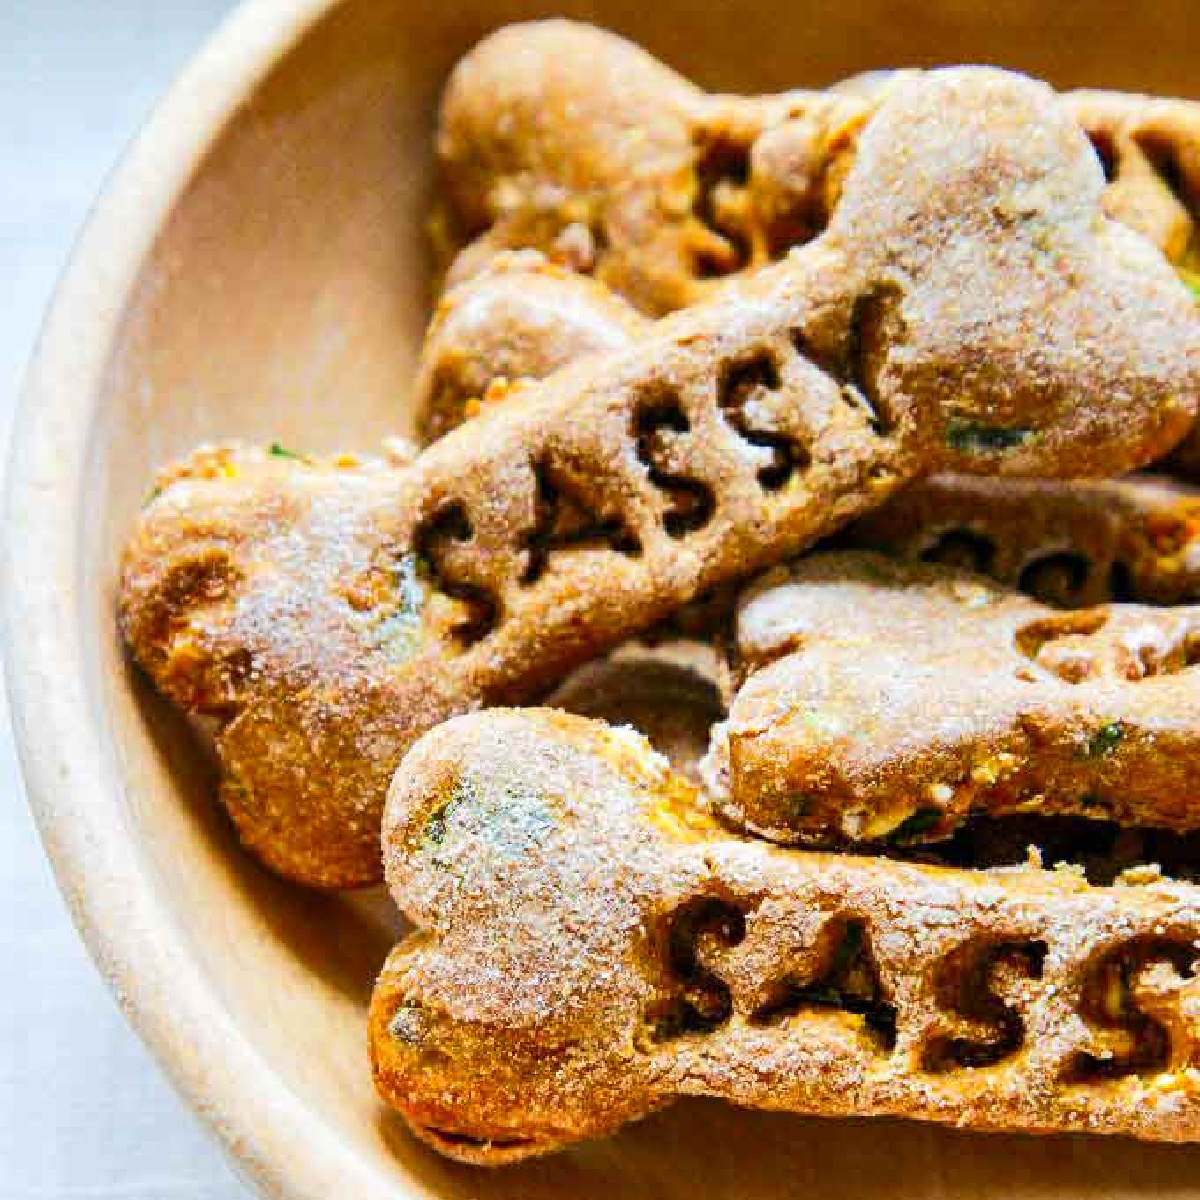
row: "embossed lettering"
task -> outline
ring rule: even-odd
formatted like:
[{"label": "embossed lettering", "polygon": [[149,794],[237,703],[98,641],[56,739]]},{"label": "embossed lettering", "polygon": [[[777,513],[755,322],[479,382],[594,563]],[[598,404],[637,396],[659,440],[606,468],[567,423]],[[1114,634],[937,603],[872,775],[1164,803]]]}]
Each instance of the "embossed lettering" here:
[{"label": "embossed lettering", "polygon": [[986,573],[991,569],[995,558],[995,544],[990,537],[968,529],[958,529],[945,532],[922,551],[920,557],[924,561]]},{"label": "embossed lettering", "polygon": [[1017,974],[1032,979],[1041,978],[1047,948],[1044,942],[1034,941],[968,942],[947,954],[935,966],[932,979],[934,994],[940,1008],[974,1028],[970,1034],[937,1035],[929,1039],[922,1051],[922,1068],[935,1074],[965,1068],[980,1068],[994,1065],[1015,1054],[1024,1043],[1024,1023],[1019,1011],[1002,996],[1003,983]]},{"label": "embossed lettering", "polygon": [[750,1018],[753,1023],[773,1025],[808,1012],[836,1009],[861,1016],[863,1030],[877,1048],[888,1051],[894,1048],[896,1040],[896,1007],[888,1001],[880,976],[865,923],[859,920],[838,918],[826,925],[821,934],[824,951],[822,964],[809,978],[799,979],[787,974],[768,989],[773,993]]},{"label": "embossed lettering", "polygon": [[750,445],[769,451],[769,460],[757,472],[757,480],[766,491],[781,489],[797,471],[805,468],[809,461],[808,451],[792,437],[771,426],[764,418],[766,414],[757,411],[768,393],[778,392],[782,386],[779,370],[770,352],[762,350],[721,366],[718,384],[718,402],[731,428]]},{"label": "embossed lettering", "polygon": [[537,491],[535,527],[526,535],[527,563],[521,579],[524,584],[534,583],[544,574],[552,554],[561,550],[605,545],[621,554],[634,555],[640,552],[640,545],[619,514],[600,513],[595,510],[579,480],[547,459],[541,459],[533,465]]},{"label": "embossed lettering", "polygon": [[493,593],[479,582],[470,579],[464,568],[469,564],[458,557],[473,537],[473,528],[462,503],[454,502],[444,507],[420,525],[414,535],[413,542],[416,553],[427,567],[434,586],[443,594],[461,603],[462,615],[452,629],[455,639],[466,648],[477,643],[495,628],[499,618],[499,606]]},{"label": "embossed lettering", "polygon": [[661,1042],[689,1033],[710,1031],[724,1024],[733,1010],[730,987],[712,971],[711,957],[714,953],[737,946],[745,938],[745,910],[742,906],[713,898],[699,898],[683,905],[673,912],[660,935],[660,950],[665,981],[664,993],[647,1015],[645,1025],[651,1042]]},{"label": "embossed lettering", "polygon": [[712,489],[705,482],[684,475],[672,463],[673,451],[679,439],[690,431],[690,423],[678,396],[667,388],[649,390],[634,411],[634,433],[638,458],[647,467],[650,480],[666,497],[668,502],[662,518],[663,528],[671,538],[681,538],[707,524],[716,507]]},{"label": "embossed lettering", "polygon": [[1102,1049],[1075,1054],[1063,1070],[1065,1080],[1077,1083],[1096,1083],[1134,1075],[1150,1076],[1161,1072],[1169,1063],[1172,1048],[1168,1028],[1158,1016],[1150,1014],[1138,987],[1147,972],[1157,964],[1165,964],[1183,978],[1192,977],[1198,955],[1194,944],[1163,938],[1138,938],[1107,952],[1090,968],[1078,1001],[1079,1012],[1095,1033]]}]

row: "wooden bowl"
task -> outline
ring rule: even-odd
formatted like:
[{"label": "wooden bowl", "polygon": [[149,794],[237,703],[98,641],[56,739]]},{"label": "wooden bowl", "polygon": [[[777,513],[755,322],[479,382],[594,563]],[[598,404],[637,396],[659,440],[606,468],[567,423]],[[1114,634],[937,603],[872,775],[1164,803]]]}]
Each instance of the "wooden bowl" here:
[{"label": "wooden bowl", "polygon": [[[373,1096],[363,1022],[371,983],[399,924],[383,894],[337,898],[307,893],[271,877],[241,852],[213,798],[211,772],[185,724],[126,663],[112,617],[117,554],[156,465],[204,440],[240,437],[317,449],[374,447],[387,432],[407,428],[406,389],[429,301],[423,232],[430,180],[430,130],[440,85],[454,60],[491,27],[553,10],[517,0],[257,0],[237,13],[189,69],[136,144],[97,208],[54,305],[27,387],[13,461],[4,588],[13,708],[32,803],[75,920],[124,1009],[180,1089],[264,1195],[287,1197],[663,1198],[1033,1196],[1200,1195],[1200,1151],[1095,1139],[974,1136],[894,1121],[826,1122],[735,1111],[715,1103],[687,1102],[608,1141],[491,1174],[446,1163],[413,1142]],[[1020,67],[1059,83],[1195,93],[1200,7],[1187,0],[1048,5],[1039,0],[867,0],[854,4],[657,0],[562,1],[555,10],[612,25],[710,86],[758,90],[819,83],[877,65],[987,60]]]}]

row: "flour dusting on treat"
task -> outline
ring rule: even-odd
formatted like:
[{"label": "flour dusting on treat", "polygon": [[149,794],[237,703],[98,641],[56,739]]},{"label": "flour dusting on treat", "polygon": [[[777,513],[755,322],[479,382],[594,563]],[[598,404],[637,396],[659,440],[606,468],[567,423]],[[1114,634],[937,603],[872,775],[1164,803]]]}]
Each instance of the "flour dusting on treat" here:
[{"label": "flour dusting on treat", "polygon": [[524,379],[541,379],[555,370],[586,355],[624,348],[648,327],[648,322],[613,292],[589,278],[554,265],[534,251],[498,254],[481,272],[444,294],[425,334],[414,389],[414,403],[423,437],[432,441],[516,391]]},{"label": "flour dusting on treat", "polygon": [[[726,279],[756,270],[821,233],[835,209],[862,130],[877,107],[920,72],[878,72],[825,91],[795,90],[772,96],[708,95],[638,47],[610,32],[566,21],[540,21],[506,27],[484,39],[457,66],[445,91],[437,139],[445,190],[438,228],[451,234],[440,247],[445,257],[458,253],[449,277],[459,283],[508,248],[530,248],[608,285],[646,313],[660,314],[702,299]],[[1104,211],[1144,235],[1184,272],[1200,270],[1200,104],[1191,101],[1087,90],[1061,96],[1064,113],[1083,127],[1105,167]]]},{"label": "flour dusting on treat", "polygon": [[[438,146],[445,195],[436,225],[452,284],[473,276],[510,248],[536,249],[562,268],[585,273],[653,316],[703,300],[731,279],[744,277],[822,234],[836,212],[863,133],[879,106],[920,77],[917,71],[874,72],[823,92],[800,90],[754,97],[706,94],[640,48],[607,31],[567,21],[542,21],[506,27],[487,37],[458,64],[446,88],[439,119]],[[1151,242],[1176,267],[1183,286],[1200,296],[1200,105],[1193,101],[1085,90],[1057,97],[1064,116],[1082,127],[1103,167],[1103,212]],[[1023,431],[963,421],[950,434],[963,446],[1020,444]],[[1172,470],[1200,479],[1200,432],[1192,432],[1169,459]],[[1017,212],[1025,200],[1016,192],[1000,201]]]},{"label": "flour dusting on treat", "polygon": [[813,555],[750,586],[739,603],[732,649],[736,687],[728,718],[717,732],[705,773],[723,814],[738,824],[784,841],[871,841],[903,846],[947,837],[971,815],[1067,815],[1189,832],[1200,828],[1200,801],[1194,764],[1200,749],[1200,607],[1162,609],[1123,604],[1070,612],[1057,611],[969,572],[855,551]]},{"label": "flour dusting on treat", "polygon": [[688,783],[662,769],[647,744],[595,722],[549,710],[495,711],[456,718],[425,735],[403,762],[391,789],[383,834],[388,883],[397,902],[419,928],[388,957],[371,1001],[370,1044],[377,1089],[420,1137],[453,1159],[494,1166],[607,1134],[685,1095],[715,1096],[748,1106],[821,1115],[894,1115],[975,1129],[1117,1133],[1164,1141],[1200,1141],[1200,986],[1194,973],[1200,936],[1200,889],[1152,876],[1107,888],[1091,887],[1076,874],[1029,868],[964,871],[786,849],[739,837],[714,823]]},{"label": "flour dusting on treat", "polygon": [[[942,475],[914,484],[836,536],[837,543],[974,569],[1058,607],[1081,607],[1113,600],[1160,604],[1186,603],[1200,599],[1200,490],[1166,476],[1135,475],[1108,481],[990,479],[978,476]],[[590,279],[550,266],[536,252],[498,255],[488,270],[457,285],[443,300],[422,346],[417,402],[428,430],[442,433],[516,391],[524,380],[540,379],[577,358],[613,347],[614,335],[628,343],[649,326],[633,309]],[[671,626],[709,636],[727,620],[733,597],[718,596],[709,604],[672,615]],[[561,315],[552,322],[545,315],[552,306]]]}]

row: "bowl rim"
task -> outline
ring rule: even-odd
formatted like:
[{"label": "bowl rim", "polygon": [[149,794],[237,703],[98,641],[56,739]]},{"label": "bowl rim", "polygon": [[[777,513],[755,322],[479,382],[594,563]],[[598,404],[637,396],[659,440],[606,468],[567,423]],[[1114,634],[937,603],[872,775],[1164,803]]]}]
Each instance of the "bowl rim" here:
[{"label": "bowl rim", "polygon": [[355,1153],[326,1120],[301,1100],[253,1045],[184,947],[129,830],[123,785],[106,750],[106,733],[87,683],[94,648],[88,645],[80,571],[83,491],[102,380],[130,289],[173,207],[240,104],[300,40],[342,0],[245,0],[231,11],[178,76],[111,173],[71,253],[41,328],[14,417],[9,450],[0,574],[3,658],[15,741],[30,806],[58,885],[91,957],[124,1014],[186,1103],[217,1140],[234,1169],[263,1196],[285,1200],[346,1194],[368,1198],[401,1196],[396,1183]]}]

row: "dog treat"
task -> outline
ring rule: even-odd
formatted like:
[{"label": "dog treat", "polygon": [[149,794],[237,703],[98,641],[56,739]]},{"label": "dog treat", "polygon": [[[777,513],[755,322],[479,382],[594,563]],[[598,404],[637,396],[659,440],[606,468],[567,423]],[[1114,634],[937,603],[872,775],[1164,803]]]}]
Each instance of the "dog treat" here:
[{"label": "dog treat", "polygon": [[[1200,104],[1173,99],[1097,91],[1079,91],[1064,97],[1070,112],[1088,133],[1104,163],[1108,184],[1101,202],[1104,210],[1111,216],[1145,235],[1173,262],[1195,299],[1200,302]],[[1171,471],[1200,483],[1200,426],[1195,426],[1166,459]]]},{"label": "dog treat", "polygon": [[393,951],[374,990],[369,1041],[377,1088],[419,1136],[447,1156],[474,1163],[501,1164],[606,1134],[685,1095],[716,1096],[747,1106],[825,1115],[900,1115],[975,1129],[1122,1133],[1153,1140],[1200,1141],[1200,986],[1194,974],[1200,936],[1200,891],[1153,877],[1096,889],[1075,873],[1030,868],[966,871],[782,848],[740,837],[713,823],[691,789],[635,734],[550,710],[494,711],[457,718],[426,735],[407,756],[391,788],[383,831],[387,878],[395,900],[418,929]]},{"label": "dog treat", "polygon": [[404,468],[344,468],[253,451],[201,455],[145,509],[125,555],[120,603],[126,640],[163,690],[186,707],[222,717],[223,792],[244,839],[281,872],[332,887],[376,879],[382,783],[418,734],[459,711],[531,699],[567,672],[720,584],[789,558],[931,469],[1071,476],[1124,472],[1160,454],[1191,424],[1200,388],[1200,325],[1170,266],[1148,243],[1100,214],[1101,167],[1045,86],[994,69],[935,71],[895,88],[865,132],[828,231],[784,261],[655,326],[628,349],[577,361],[444,437]]},{"label": "dog treat", "polygon": [[[857,148],[857,138],[877,106],[919,72],[875,72],[824,92],[798,90],[774,96],[748,97],[706,94],[636,46],[604,30],[564,20],[509,26],[487,37],[459,63],[447,86],[437,135],[446,204],[436,223],[442,259],[454,258],[448,280],[469,278],[504,248],[533,247],[573,270],[587,272],[653,315],[694,303],[731,276],[757,269],[817,235],[829,221]],[[1149,238],[1175,266],[1194,295],[1200,294],[1200,105],[1191,101],[1083,90],[1061,96],[1062,110],[1085,130],[1104,166],[1107,181],[1101,202],[1106,213]],[[1200,481],[1200,433],[1197,428],[1170,455],[1171,470]]]},{"label": "dog treat", "polygon": [[736,690],[727,723],[716,732],[709,774],[720,811],[738,824],[779,840],[877,840],[905,844],[945,837],[970,814],[1067,814],[1182,831],[1200,829],[1200,675],[1200,607],[1168,609],[1116,605],[1065,614],[969,573],[855,552],[822,553],[767,574],[739,602],[733,647]]},{"label": "dog treat", "polygon": [[1079,871],[1092,884],[1109,885],[1122,876],[1127,882],[1152,875],[1200,883],[1200,832],[1180,833],[1163,828],[1121,826],[1111,821],[1077,817],[1049,817],[1034,813],[975,818],[960,826],[949,840],[874,847],[891,858],[973,869],[1032,864],[1049,868],[1068,867]]},{"label": "dog treat", "polygon": [[503,398],[518,381],[542,378],[585,355],[626,348],[651,325],[615,293],[591,279],[551,264],[535,251],[498,254],[480,273],[443,295],[425,337],[415,385],[415,402],[420,432],[426,441],[434,440],[479,412],[482,404]]},{"label": "dog treat", "polygon": [[852,524],[837,539],[841,543],[977,571],[1055,606],[1071,608],[1090,606],[1113,600],[1168,605],[1200,600],[1200,490],[1164,477],[1135,476],[1109,481],[992,480],[961,476],[940,476],[908,487],[886,505]]},{"label": "dog treat", "polygon": [[[840,543],[976,570],[1058,607],[1082,607],[1109,601],[1176,604],[1200,599],[1200,490],[1167,477],[1133,476],[1111,481],[1002,480],[944,475],[912,485],[837,535]],[[498,255],[491,269],[454,287],[443,299],[422,350],[417,402],[426,432],[437,437],[479,411],[481,403],[500,400],[522,381],[541,378],[582,356],[630,343],[651,325],[625,302],[592,280],[550,265],[536,251]],[[700,628],[713,628],[713,621],[699,621]],[[731,611],[732,603],[722,603],[720,613]]]},{"label": "dog treat", "polygon": [[510,26],[489,36],[458,63],[447,84],[436,138],[446,203],[435,224],[444,258],[458,253],[449,279],[462,280],[500,250],[532,246],[572,269],[587,272],[654,316],[690,304],[708,293],[714,280],[762,264],[817,233],[828,221],[855,136],[875,107],[860,97],[804,92],[753,98],[707,95],[635,45],[595,28],[564,20]]},{"label": "dog treat", "polygon": [[1097,91],[1077,91],[1064,98],[1069,110],[1090,136],[1103,162],[1109,182],[1102,203],[1106,213],[1148,236],[1183,273],[1193,290],[1200,284],[1200,231],[1196,225],[1200,210],[1200,104],[1173,99]]},{"label": "dog treat", "polygon": [[523,392],[528,382],[544,379],[555,371],[586,356],[628,348],[654,328],[653,322],[608,288],[587,277],[553,264],[537,251],[500,252],[478,273],[449,288],[441,297],[422,344],[414,390],[419,431],[428,443],[480,413],[484,406]]},{"label": "dog treat", "polygon": [[[420,431],[427,442],[437,439],[491,405],[524,392],[526,385],[588,355],[628,347],[652,329],[652,323],[610,289],[585,276],[553,264],[537,251],[501,252],[477,274],[450,288],[441,298],[422,345],[414,396]],[[660,633],[709,639],[712,631],[729,618],[736,598],[736,585],[730,584],[671,613]],[[607,717],[604,712],[588,712],[592,716]]]},{"label": "dog treat", "polygon": [[[1082,90],[1063,94],[1063,105],[1088,135],[1104,165],[1107,183],[1101,204],[1107,214],[1145,235],[1173,262],[1193,291],[1200,287],[1200,230],[1196,227],[1200,208],[1200,104],[1182,99],[1092,90]],[[835,85],[834,91],[858,94],[876,104],[899,77],[912,75],[913,71],[893,72],[870,72]]]},{"label": "dog treat", "polygon": [[[487,37],[459,63],[446,88],[437,138],[447,205],[439,223],[446,252],[462,251],[451,278],[468,276],[500,249],[533,246],[570,268],[590,273],[654,315],[693,303],[728,275],[758,268],[819,233],[835,208],[861,129],[879,103],[918,72],[878,72],[834,89],[755,97],[706,94],[638,47],[609,32],[565,20],[509,26]],[[1200,105],[1188,101],[1104,92],[1076,92],[1062,96],[1062,109],[1086,130],[1104,164],[1108,181],[1102,201],[1105,212],[1147,236],[1196,283],[1200,269]]]}]

